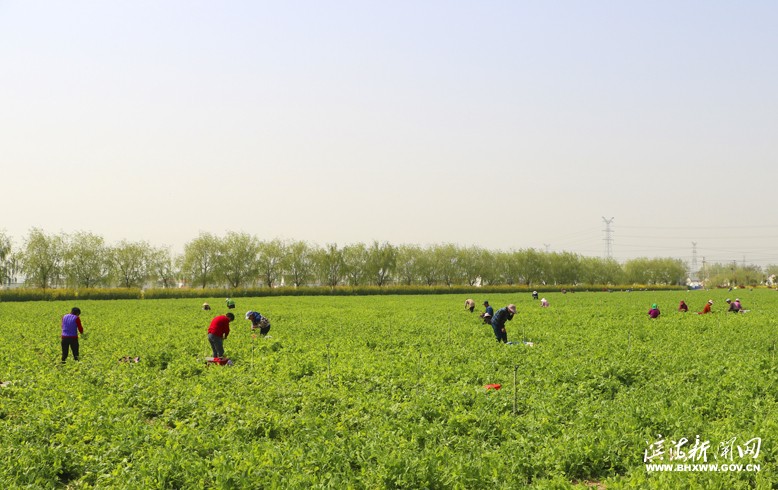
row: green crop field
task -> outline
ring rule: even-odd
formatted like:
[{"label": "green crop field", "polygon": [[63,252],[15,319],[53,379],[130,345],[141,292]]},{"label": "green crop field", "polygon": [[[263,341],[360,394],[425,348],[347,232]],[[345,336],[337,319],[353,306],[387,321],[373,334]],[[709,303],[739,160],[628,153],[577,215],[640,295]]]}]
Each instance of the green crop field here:
[{"label": "green crop field", "polygon": [[[777,291],[721,291],[546,294],[551,307],[543,308],[527,294],[477,296],[475,314],[464,310],[465,295],[239,298],[225,349],[234,366],[207,366],[202,359],[211,354],[205,331],[212,316],[223,312],[224,298],[208,298],[215,310],[201,311],[202,299],[0,303],[0,483],[3,488],[409,488],[515,489],[525,488],[778,488],[775,452],[778,430]],[[81,308],[85,334],[80,340],[81,362],[60,363],[59,320],[73,305]],[[507,325],[509,345],[495,343],[491,327],[481,324],[478,314],[484,298],[496,308],[515,302],[519,313]],[[271,338],[254,338],[243,313],[252,308],[272,319]],[[739,295],[749,313],[726,314],[725,297]],[[649,320],[646,312],[655,301],[663,312],[658,320]],[[713,315],[696,315],[708,298],[714,298]],[[683,315],[675,309],[684,298],[692,311]],[[118,362],[124,356],[141,357],[138,363]],[[668,464],[662,472],[646,465]]]}]

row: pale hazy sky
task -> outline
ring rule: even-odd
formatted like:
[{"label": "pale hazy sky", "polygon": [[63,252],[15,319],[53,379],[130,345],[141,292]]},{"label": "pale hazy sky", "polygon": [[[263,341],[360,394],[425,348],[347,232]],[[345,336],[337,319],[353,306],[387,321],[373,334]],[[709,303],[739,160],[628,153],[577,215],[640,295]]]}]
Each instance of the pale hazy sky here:
[{"label": "pale hazy sky", "polygon": [[770,1],[320,1],[0,1],[0,166],[3,175],[0,226],[19,245],[33,226],[52,232],[91,231],[113,242],[144,240],[178,250],[201,232],[245,231],[263,239],[295,239],[320,244],[383,241],[420,244],[453,243],[505,250],[527,248],[604,256],[604,217],[614,217],[612,247],[615,258],[671,256],[691,261],[693,240],[697,242],[698,260],[778,264],[778,218],[774,210],[778,169],[778,2]]}]

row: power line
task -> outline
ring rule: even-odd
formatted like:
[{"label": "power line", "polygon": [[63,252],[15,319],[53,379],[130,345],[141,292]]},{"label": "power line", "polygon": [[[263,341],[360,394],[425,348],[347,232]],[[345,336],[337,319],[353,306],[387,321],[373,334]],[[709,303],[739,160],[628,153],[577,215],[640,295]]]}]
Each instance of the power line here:
[{"label": "power line", "polygon": [[722,230],[733,229],[746,229],[750,228],[765,229],[778,229],[778,225],[739,225],[731,226],[733,225],[719,226],[636,226],[622,226],[622,228],[629,229],[658,229],[691,230],[718,229]]}]

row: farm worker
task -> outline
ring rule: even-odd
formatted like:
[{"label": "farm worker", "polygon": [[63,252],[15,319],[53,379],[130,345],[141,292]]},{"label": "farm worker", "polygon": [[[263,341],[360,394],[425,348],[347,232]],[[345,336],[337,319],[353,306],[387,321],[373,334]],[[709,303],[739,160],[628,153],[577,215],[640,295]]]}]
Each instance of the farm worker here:
[{"label": "farm worker", "polygon": [[650,318],[654,319],[659,317],[661,313],[657,306],[657,304],[653,304],[648,312],[649,319]]},{"label": "farm worker", "polygon": [[234,316],[231,312],[225,315],[221,315],[213,318],[208,329],[208,339],[212,349],[214,358],[222,358],[224,354],[223,340],[227,338],[230,332],[229,324],[234,320]]},{"label": "farm worker", "polygon": [[713,302],[713,301],[711,298],[705,305],[703,311],[697,313],[700,314],[705,314],[713,312],[711,310],[711,309]]},{"label": "farm worker", "polygon": [[64,365],[68,356],[69,350],[72,350],[74,360],[79,361],[79,350],[78,333],[83,334],[83,327],[80,318],[81,311],[78,307],[74,307],[69,314],[63,315],[61,326],[61,344],[62,354],[61,361]]},{"label": "farm worker", "polygon": [[538,298],[538,292],[535,290],[533,290],[532,294],[532,298],[535,300],[539,299]]},{"label": "farm worker", "polygon": [[226,298],[226,304],[228,309],[234,309],[235,307],[235,302],[229,298]]},{"label": "farm worker", "polygon": [[743,308],[742,304],[738,298],[736,298],[734,302],[737,306],[739,314],[740,313],[745,313],[749,311],[751,311]]},{"label": "farm worker", "polygon": [[542,298],[541,301],[541,307],[549,307],[549,303],[547,299],[546,298]]},{"label": "farm worker", "polygon": [[469,309],[471,313],[474,311],[475,306],[475,302],[471,299],[466,299],[465,304],[465,308],[466,310]]},{"label": "farm worker", "polygon": [[207,303],[203,303],[202,308],[204,311],[208,311],[212,309],[211,308],[210,305],[206,302]]},{"label": "farm worker", "polygon": [[247,312],[245,316],[246,319],[251,321],[252,324],[251,329],[253,331],[259,328],[260,334],[263,337],[267,335],[271,327],[269,320],[258,312],[252,310]]},{"label": "farm worker", "polygon": [[681,299],[678,309],[679,312],[687,312],[688,310],[688,306],[683,299],[682,301]]},{"label": "farm worker", "polygon": [[507,332],[505,326],[505,322],[511,320],[516,313],[516,306],[510,303],[509,305],[498,310],[494,315],[491,322],[492,327],[498,342],[502,342],[507,343]]},{"label": "farm worker", "polygon": [[733,302],[729,299],[725,300],[729,304],[729,308],[728,311],[735,313],[737,313],[741,312],[742,308],[740,301],[736,298],[734,302]]},{"label": "farm worker", "polygon": [[484,324],[491,324],[491,319],[494,313],[493,307],[489,305],[489,301],[484,301],[483,305],[485,308],[485,312],[480,315],[483,319]]}]

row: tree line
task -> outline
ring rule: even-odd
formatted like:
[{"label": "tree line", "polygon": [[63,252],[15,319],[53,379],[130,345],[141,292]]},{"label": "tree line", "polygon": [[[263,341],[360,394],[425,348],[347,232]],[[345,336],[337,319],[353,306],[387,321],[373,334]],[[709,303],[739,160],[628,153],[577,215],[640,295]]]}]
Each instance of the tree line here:
[{"label": "tree line", "polygon": [[[63,287],[80,288],[120,287],[129,288],[157,287],[166,288],[184,286],[195,288],[222,287],[228,288],[294,286],[439,285],[606,285],[632,284],[651,285],[684,285],[687,278],[687,268],[682,260],[670,258],[637,258],[621,264],[612,259],[589,257],[567,252],[542,252],[532,248],[513,251],[496,251],[474,246],[443,244],[429,246],[407,245],[396,246],[386,242],[358,243],[341,246],[334,244],[320,246],[303,241],[262,240],[247,233],[228,232],[222,237],[204,232],[184,245],[183,254],[173,254],[169,248],[154,246],[144,241],[136,242],[124,241],[109,246],[101,236],[86,232],[50,234],[33,227],[18,249],[13,247],[10,237],[0,231],[0,277],[5,285],[23,279],[25,286],[41,288]],[[765,281],[765,273],[754,266],[742,267],[715,264],[710,267],[710,280],[731,281],[738,285],[756,285]]]}]

